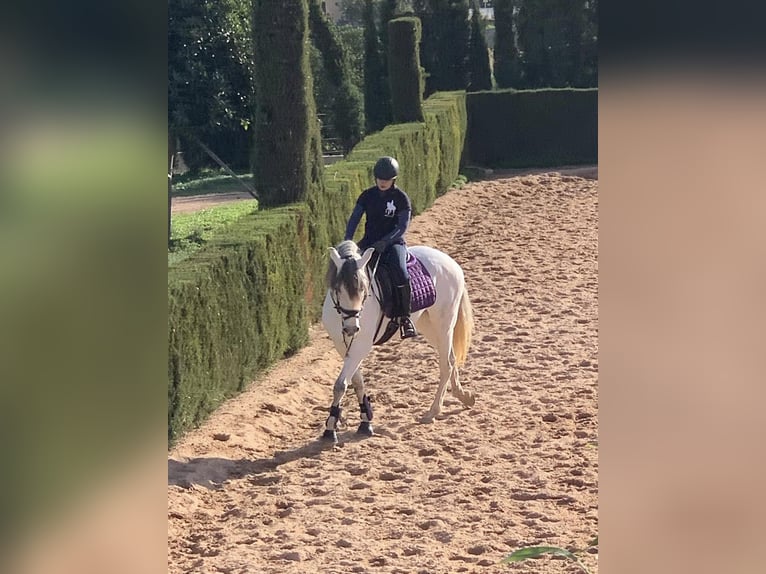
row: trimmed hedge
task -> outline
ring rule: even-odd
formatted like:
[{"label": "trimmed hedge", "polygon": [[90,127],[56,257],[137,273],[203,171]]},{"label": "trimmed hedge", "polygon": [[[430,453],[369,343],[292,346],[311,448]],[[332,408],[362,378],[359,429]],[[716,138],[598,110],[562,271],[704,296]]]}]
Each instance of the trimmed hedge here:
[{"label": "trimmed hedge", "polygon": [[169,344],[168,437],[171,442],[185,430],[197,424],[226,399],[243,390],[255,374],[286,354],[303,346],[307,340],[306,278],[309,248],[306,206],[298,205],[259,212],[240,219],[195,256],[169,269]]},{"label": "trimmed hedge", "polygon": [[469,93],[467,97],[468,123],[466,154],[466,163],[495,168],[540,167],[570,164],[598,163],[598,88],[584,89],[563,88],[519,91],[513,90]]},{"label": "trimmed hedge", "polygon": [[341,241],[347,219],[360,192],[373,182],[372,168],[377,157],[388,154],[396,156],[402,165],[401,184],[412,198],[415,214],[423,211],[457,178],[467,123],[465,92],[438,93],[424,103],[425,122],[393,125],[363,140],[346,159],[329,166],[324,173],[324,186],[314,186],[319,192],[310,194],[305,202],[261,211],[238,220],[191,257],[168,269],[168,347],[168,439],[170,444],[186,430],[201,423],[220,403],[244,389],[262,369],[306,344],[309,323],[318,319],[325,294],[324,277],[327,264],[327,248]]}]

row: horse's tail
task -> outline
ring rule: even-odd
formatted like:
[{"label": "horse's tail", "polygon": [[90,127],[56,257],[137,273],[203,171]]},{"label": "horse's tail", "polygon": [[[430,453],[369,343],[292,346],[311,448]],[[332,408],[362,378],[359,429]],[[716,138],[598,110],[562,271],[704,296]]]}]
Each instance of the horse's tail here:
[{"label": "horse's tail", "polygon": [[457,366],[464,364],[470,346],[474,324],[472,305],[469,299],[467,291],[464,285],[459,308],[457,321],[453,333],[453,347],[456,359]]}]

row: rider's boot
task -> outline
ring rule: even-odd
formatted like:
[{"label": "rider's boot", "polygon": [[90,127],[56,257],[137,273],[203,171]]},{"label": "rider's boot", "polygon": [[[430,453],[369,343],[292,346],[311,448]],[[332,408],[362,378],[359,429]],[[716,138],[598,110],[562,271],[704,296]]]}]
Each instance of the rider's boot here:
[{"label": "rider's boot", "polygon": [[409,283],[397,286],[398,296],[400,308],[399,309],[399,319],[401,339],[411,338],[417,336],[418,334],[410,318],[411,308],[411,289]]}]

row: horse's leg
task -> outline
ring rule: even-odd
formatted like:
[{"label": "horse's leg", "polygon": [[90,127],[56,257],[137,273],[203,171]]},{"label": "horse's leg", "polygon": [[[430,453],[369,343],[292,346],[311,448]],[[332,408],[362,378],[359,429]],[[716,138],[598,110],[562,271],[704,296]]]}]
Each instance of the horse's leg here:
[{"label": "horse's leg", "polygon": [[446,388],[452,377],[452,373],[454,365],[454,355],[452,352],[452,328],[445,333],[439,334],[435,345],[439,356],[440,380],[434,401],[431,407],[421,420],[421,422],[428,423],[432,422],[434,417],[438,416],[442,409],[444,396]]},{"label": "horse's leg", "polygon": [[338,422],[341,416],[341,409],[340,404],[347,390],[347,380],[343,368],[340,374],[336,380],[333,389],[333,400],[328,417],[326,420],[326,427],[322,438],[332,440],[337,443],[337,428]]},{"label": "horse's leg", "polygon": [[421,420],[421,422],[432,422],[433,418],[440,413],[443,398],[439,399],[440,395],[442,398],[446,390],[446,386],[451,380],[451,373],[443,363],[444,351],[443,353],[444,346],[451,342],[451,335],[445,337],[438,329],[435,324],[436,317],[431,310],[426,310],[417,317],[416,327],[418,331],[435,349],[439,355],[440,367],[440,384],[437,393],[437,398],[429,411]]},{"label": "horse's leg", "polygon": [[337,423],[341,415],[340,403],[348,387],[348,379],[353,377],[358,371],[363,360],[369,353],[372,347],[372,340],[355,339],[344,362],[341,372],[334,385],[333,390],[333,400],[327,420],[323,438],[332,440],[337,443]]},{"label": "horse's leg", "polygon": [[450,348],[450,363],[452,364],[451,375],[451,391],[453,395],[461,401],[464,406],[471,407],[475,404],[475,397],[473,391],[464,391],[459,379],[459,372],[453,350]]},{"label": "horse's leg", "polygon": [[365,393],[365,388],[364,381],[360,368],[354,374],[352,378],[352,382],[357,396],[360,407],[360,417],[361,421],[356,433],[372,436],[374,434],[372,425],[373,411],[369,398]]}]

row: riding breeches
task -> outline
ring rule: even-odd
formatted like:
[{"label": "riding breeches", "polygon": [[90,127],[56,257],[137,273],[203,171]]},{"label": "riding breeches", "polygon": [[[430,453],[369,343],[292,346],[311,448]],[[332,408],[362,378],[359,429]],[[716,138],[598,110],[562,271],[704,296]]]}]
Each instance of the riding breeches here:
[{"label": "riding breeches", "polygon": [[407,267],[407,250],[405,245],[401,244],[393,244],[386,249],[382,256],[382,260],[392,272],[393,276],[394,285],[399,285],[408,284],[410,279]]}]

